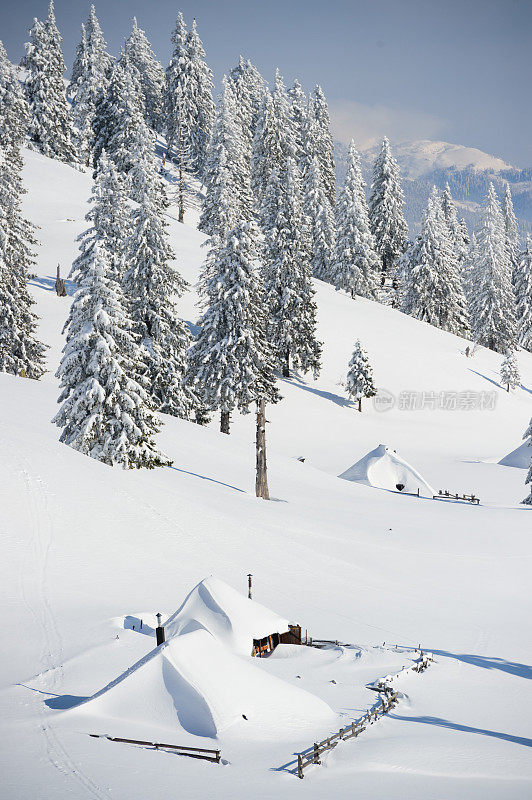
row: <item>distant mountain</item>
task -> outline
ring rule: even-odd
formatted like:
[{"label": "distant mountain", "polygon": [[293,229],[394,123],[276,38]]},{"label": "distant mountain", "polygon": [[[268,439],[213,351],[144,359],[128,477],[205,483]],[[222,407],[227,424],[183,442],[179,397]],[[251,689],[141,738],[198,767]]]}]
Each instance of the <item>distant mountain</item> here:
[{"label": "distant mountain", "polygon": [[[440,141],[420,140],[415,142],[392,143],[392,151],[399,165],[405,197],[405,214],[412,235],[418,232],[423,208],[434,185],[443,190],[447,182],[458,207],[458,213],[465,218],[470,230],[475,230],[479,223],[479,212],[490,182],[494,183],[497,193],[502,197],[507,182],[510,187],[522,237],[532,232],[532,169],[518,169],[498,158],[477,149]],[[360,152],[365,181],[370,185],[373,164],[381,145],[374,145]],[[335,149],[338,180],[342,181],[345,174],[346,145],[336,142]]]}]

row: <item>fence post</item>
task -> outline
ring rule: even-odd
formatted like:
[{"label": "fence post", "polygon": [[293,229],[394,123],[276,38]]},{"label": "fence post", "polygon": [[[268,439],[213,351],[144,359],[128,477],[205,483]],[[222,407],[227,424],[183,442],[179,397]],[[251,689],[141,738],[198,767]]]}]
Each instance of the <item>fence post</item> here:
[{"label": "fence post", "polygon": [[314,754],[313,763],[317,764],[321,764],[321,762],[319,756],[319,748],[317,743],[314,743]]},{"label": "fence post", "polygon": [[302,779],[304,778],[302,762],[302,757],[299,753],[298,756],[298,776],[301,780]]}]

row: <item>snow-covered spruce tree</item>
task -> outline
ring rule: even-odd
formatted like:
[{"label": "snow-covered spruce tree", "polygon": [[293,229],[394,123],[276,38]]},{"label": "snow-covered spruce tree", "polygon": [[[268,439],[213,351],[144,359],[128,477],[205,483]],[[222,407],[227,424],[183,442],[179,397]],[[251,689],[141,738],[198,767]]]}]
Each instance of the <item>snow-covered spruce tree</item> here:
[{"label": "snow-covered spruce tree", "polygon": [[310,100],[309,111],[315,124],[314,147],[312,157],[317,156],[321,180],[326,197],[332,208],[335,203],[336,194],[334,160],[333,155],[333,142],[330,127],[330,118],[327,103],[322,89],[318,84],[311,95]]},{"label": "snow-covered spruce tree", "polygon": [[43,22],[36,19],[30,32],[31,42],[26,45],[26,54],[20,63],[27,71],[24,87],[31,114],[29,130],[30,144],[46,156],[70,163],[77,161],[71,139],[71,125],[63,78],[65,67],[61,47],[61,37],[56,25],[53,0],[50,0],[48,18]]},{"label": "snow-covered spruce tree", "polygon": [[358,411],[362,412],[362,398],[368,398],[376,395],[377,391],[373,379],[373,371],[367,353],[362,347],[360,341],[356,339],[354,350],[348,366],[348,370],[346,384],[346,390],[351,399],[358,401]]},{"label": "snow-covered spruce tree", "polygon": [[205,279],[200,284],[204,311],[199,321],[200,333],[190,349],[187,379],[208,410],[221,412],[221,432],[229,433],[230,415],[236,408],[243,413],[248,412],[250,405],[261,400],[276,402],[279,398],[275,384],[274,366],[266,331],[267,313],[263,290],[254,265],[257,258],[256,243],[258,234],[254,221],[242,221],[222,239],[214,239],[211,243],[211,251]]},{"label": "snow-covered spruce tree", "polygon": [[5,150],[9,150],[14,146],[17,150],[23,145],[30,120],[28,107],[14,67],[8,58],[2,42],[0,40],[0,146]]},{"label": "snow-covered spruce tree", "polygon": [[232,229],[238,221],[251,218],[253,205],[250,184],[250,168],[249,155],[246,151],[246,142],[243,138],[241,122],[234,90],[234,84],[224,76],[223,81],[223,92],[218,104],[213,135],[209,145],[207,162],[204,175],[205,196],[198,228],[209,236],[222,236],[228,230]]},{"label": "snow-covered spruce tree", "polygon": [[193,172],[201,177],[205,165],[208,143],[210,139],[215,110],[212,94],[213,81],[211,72],[205,61],[205,53],[194,22],[188,35],[181,11],[177,16],[176,26],[172,35],[173,51],[171,59],[166,71],[163,105],[164,128],[166,132],[168,151],[181,170]]},{"label": "snow-covered spruce tree", "polygon": [[303,249],[300,235],[304,224],[301,202],[300,173],[294,159],[288,158],[285,168],[279,171],[276,167],[271,174],[262,208],[261,226],[264,233],[264,240],[262,264],[269,318],[267,329],[269,343],[284,377],[290,377],[290,365],[305,372],[311,370],[316,377],[320,370],[321,343],[316,339],[317,313],[311,272],[307,254]]},{"label": "snow-covered spruce tree", "polygon": [[126,202],[124,192],[114,162],[110,161],[104,150],[100,157],[90,200],[91,207],[85,218],[91,226],[78,237],[80,253],[74,261],[69,275],[78,285],[82,284],[86,273],[93,263],[93,251],[97,243],[107,248],[106,278],[121,285],[125,270],[131,211]]},{"label": "snow-covered spruce tree", "polygon": [[522,439],[528,440],[527,445],[531,448],[530,452],[531,456],[531,462],[529,470],[527,476],[525,480],[525,485],[530,485],[530,493],[521,503],[527,505],[532,505],[532,417],[530,423]]},{"label": "snow-covered spruce tree", "polygon": [[434,193],[429,199],[423,218],[421,235],[412,249],[404,281],[404,296],[402,309],[405,313],[448,331],[463,336],[468,332],[467,305],[463,292],[457,266],[457,260],[453,241],[437,195]]},{"label": "snow-covered spruce tree", "polygon": [[387,276],[392,277],[398,259],[406,250],[408,243],[408,230],[403,211],[404,202],[402,189],[400,183],[398,166],[391,153],[389,141],[385,136],[383,141],[381,151],[375,162],[369,203],[370,223],[372,232],[375,239],[377,251],[381,259],[383,278]]},{"label": "snow-covered spruce tree", "polygon": [[213,78],[212,73],[205,60],[205,51],[201,40],[198,34],[195,20],[194,19],[187,40],[189,70],[187,74],[187,84],[190,93],[194,99],[194,122],[190,131],[190,152],[191,166],[194,173],[202,178],[206,162],[208,145],[211,137],[215,113],[215,105],[213,99]]},{"label": "snow-covered spruce tree", "polygon": [[144,31],[138,27],[137,21],[134,16],[131,34],[125,41],[124,50],[130,66],[136,73],[142,97],[146,124],[157,132],[161,126],[162,99],[164,82],[164,72],[163,68],[156,58]]},{"label": "snow-covered spruce tree", "polygon": [[506,385],[508,393],[512,389],[519,387],[521,384],[521,378],[515,352],[510,350],[501,363],[500,376],[501,384]]},{"label": "snow-covered spruce tree", "polygon": [[36,337],[38,317],[31,310],[33,303],[27,288],[27,266],[32,263],[31,246],[34,242],[31,225],[22,217],[20,206],[20,196],[23,191],[20,178],[21,159],[16,145],[9,143],[9,151],[0,146],[0,371],[37,379],[45,372],[44,359],[46,348]]},{"label": "snow-covered spruce tree", "polygon": [[265,89],[265,82],[260,73],[250,60],[246,60],[240,55],[239,62],[231,71],[229,75],[229,81],[231,82],[239,112],[239,117],[242,127],[242,136],[247,160],[251,161],[252,144],[258,121],[259,113]]},{"label": "snow-covered spruce tree", "polygon": [[456,258],[459,271],[461,272],[463,265],[467,258],[468,253],[469,239],[466,223],[464,219],[458,220],[456,206],[451,194],[448,182],[445,188],[441,195],[441,207],[443,214],[449,233]]},{"label": "snow-covered spruce tree", "polygon": [[107,93],[108,79],[114,62],[106,50],[106,44],[93,6],[92,5],[86,25],[82,25],[81,39],[77,52],[68,93],[72,98],[72,117],[73,135],[72,139],[79,162],[88,166],[91,161],[97,123],[95,119],[99,101]]},{"label": "snow-covered spruce tree", "polygon": [[471,331],[475,341],[484,346],[501,353],[514,348],[516,340],[515,300],[512,291],[509,258],[506,245],[504,220],[493,184],[490,184],[481,227],[477,235],[469,281]]},{"label": "snow-covered spruce tree", "polygon": [[514,275],[514,291],[516,299],[516,316],[518,324],[518,336],[519,344],[525,349],[532,352],[532,240],[528,235],[524,252],[519,257],[517,261],[517,266]]},{"label": "snow-covered spruce tree", "polygon": [[295,141],[295,159],[300,169],[304,169],[305,162],[305,156],[306,136],[309,108],[307,98],[297,78],[288,92],[288,96],[291,104]]},{"label": "snow-covered spruce tree", "polygon": [[272,96],[269,90],[266,86],[259,111],[255,133],[252,145],[251,168],[251,186],[256,205],[260,208],[260,204],[266,190],[271,172],[274,166],[278,166],[281,159],[278,137],[278,131],[274,112]]},{"label": "snow-covered spruce tree", "polygon": [[153,438],[159,429],[160,422],[143,387],[130,377],[140,356],[135,339],[131,334],[131,323],[126,314],[120,285],[108,277],[108,248],[100,242],[96,242],[65,326],[67,338],[57,375],[62,389],[58,402],[63,404],[52,421],[63,429],[60,440],[75,449],[109,465],[117,464],[125,468],[149,468],[171,465],[171,461],[156,450]]},{"label": "snow-covered spruce tree", "polygon": [[517,220],[515,215],[511,193],[509,185],[506,184],[505,194],[502,203],[502,211],[504,219],[505,233],[505,241],[512,279],[516,270],[520,246]]},{"label": "snow-covered spruce tree", "polygon": [[375,245],[369,224],[369,217],[360,165],[360,159],[352,139],[348,151],[346,177],[335,207],[336,237],[332,261],[332,279],[336,289],[343,289],[354,298],[356,294],[370,298],[375,297],[378,283],[380,262],[375,250]]},{"label": "snow-covered spruce tree", "polygon": [[258,210],[264,197],[272,171],[276,168],[281,171],[287,159],[296,157],[295,130],[290,103],[281,74],[276,69],[274,88],[273,92],[265,91],[261,106],[253,144],[251,168],[251,183],[253,195],[256,201]]},{"label": "snow-covered spruce tree", "polygon": [[138,206],[131,215],[131,233],[128,244],[127,261],[128,266],[123,284],[134,331],[142,343],[143,355],[140,373],[153,402],[159,411],[190,420],[199,405],[194,393],[184,383],[186,356],[191,339],[188,327],[177,315],[176,301],[188,285],[170,263],[174,256],[168,240],[167,224],[163,214],[168,205],[163,182],[158,172],[153,153],[153,143],[144,123],[141,123],[137,147],[133,150],[136,163],[130,174]]},{"label": "snow-covered spruce tree", "polygon": [[330,204],[326,196],[321,177],[319,164],[317,156],[314,156],[303,178],[303,208],[306,219],[306,225],[301,234],[308,239],[307,249],[310,254],[310,260],[313,277],[329,282],[334,282],[332,266],[335,238],[334,219]]},{"label": "snow-covered spruce tree", "polygon": [[125,183],[125,177],[135,163],[132,152],[137,139],[139,127],[143,120],[143,104],[135,74],[130,69],[127,57],[123,54],[113,67],[106,91],[98,101],[94,123],[95,138],[93,156],[95,170],[103,149],[113,162]]},{"label": "snow-covered spruce tree", "polygon": [[96,14],[94,5],[91,5],[87,22],[81,26],[81,35],[80,42],[77,47],[68,90],[69,96],[75,97],[79,83],[87,81],[87,68],[92,77],[92,82],[103,90],[113,64],[113,58],[107,53],[107,46]]}]

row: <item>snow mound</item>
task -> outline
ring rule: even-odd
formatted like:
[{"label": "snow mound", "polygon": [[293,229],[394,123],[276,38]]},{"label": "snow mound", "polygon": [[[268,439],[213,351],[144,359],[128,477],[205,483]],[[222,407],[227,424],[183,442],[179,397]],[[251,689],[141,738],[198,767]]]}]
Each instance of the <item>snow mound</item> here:
[{"label": "snow mound", "polygon": [[337,716],[324,701],[304,690],[289,684],[263,671],[254,661],[235,655],[205,630],[197,630],[174,638],[152,651],[106,687],[79,706],[65,713],[95,720],[113,735],[141,736],[161,729],[179,735],[180,731],[207,738],[217,738],[220,733],[230,730],[232,735],[255,739],[290,738],[317,726],[332,723]]},{"label": "snow mound", "polygon": [[501,465],[521,468],[528,469],[532,462],[532,447],[529,446],[527,442],[523,442],[521,445],[502,458],[498,463]]},{"label": "snow mound", "polygon": [[402,491],[415,493],[419,490],[420,495],[432,497],[436,492],[421,476],[412,466],[386,445],[380,444],[352,466],[338,476],[349,481],[362,483],[373,487],[396,491],[399,484],[404,487]]},{"label": "snow mound", "polygon": [[260,604],[243,596],[229,585],[218,579],[211,576],[198,584],[188,595],[182,605],[165,623],[166,639],[200,629],[205,630],[236,653],[250,657],[253,647],[253,639],[260,639],[275,633],[286,633],[289,628],[288,620],[284,619]]}]

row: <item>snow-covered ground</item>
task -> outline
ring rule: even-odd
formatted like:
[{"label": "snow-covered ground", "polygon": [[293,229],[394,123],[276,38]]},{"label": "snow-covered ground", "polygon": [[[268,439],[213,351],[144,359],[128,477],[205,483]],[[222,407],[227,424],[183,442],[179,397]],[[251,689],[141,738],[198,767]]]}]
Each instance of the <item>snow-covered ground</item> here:
[{"label": "snow-covered ground", "polygon": [[[217,432],[217,419],[207,428],[168,417],[160,436],[161,448],[174,459],[174,467],[145,472],[113,470],[58,443],[59,430],[50,424],[59,394],[55,378],[69,298],[58,298],[52,288],[58,261],[65,275],[76,252],[75,236],[84,229],[91,177],[33,153],[27,153],[25,213],[40,226],[39,260],[33,285],[50,371],[39,383],[0,374],[0,572],[3,656],[0,669],[1,797],[14,800],[207,798],[337,797],[524,800],[532,795],[530,590],[532,510],[523,506],[525,469],[496,463],[519,445],[532,411],[532,355],[518,354],[523,386],[509,395],[497,382],[501,356],[480,348],[466,359],[466,342],[376,303],[352,299],[317,281],[321,338],[324,342],[324,368],[317,382],[301,375],[281,382],[282,403],[268,409],[269,503],[254,497],[254,417],[235,416],[229,438]],[[211,573],[245,595],[249,571],[254,574],[254,599],[317,637],[351,644],[322,651],[283,646],[270,658],[259,661],[237,653],[238,668],[206,647],[204,634],[169,648],[165,662],[158,653],[130,684],[125,699],[77,704],[99,692],[153,650],[154,613],[172,614],[195,584]],[[184,664],[196,665],[216,702],[250,703],[251,666],[284,683],[267,682],[280,714],[264,713],[263,738],[248,735],[244,722],[222,731],[179,724],[194,704],[178,706],[183,693],[168,673]],[[291,772],[294,754],[360,715],[376,698],[364,685],[409,663],[418,644],[434,653],[436,661],[422,676],[408,674],[399,688],[406,695],[395,710],[356,739],[341,744],[300,782]],[[336,477],[382,442],[398,452],[432,487],[480,496],[480,506],[407,496]],[[175,703],[175,743],[221,748],[224,764],[218,765],[90,737],[91,732],[151,739],[173,723],[171,698]],[[380,393],[378,404],[366,401],[362,415],[347,400],[341,382],[356,337],[369,352]],[[169,219],[178,268],[193,285],[204,255],[193,212],[183,226]],[[304,725],[283,700],[288,685],[315,696]],[[194,323],[198,314],[192,289],[180,302],[184,318]],[[146,633],[131,629],[133,616],[149,622]],[[127,726],[117,710],[132,706]],[[152,714],[166,696],[160,717]]]}]

